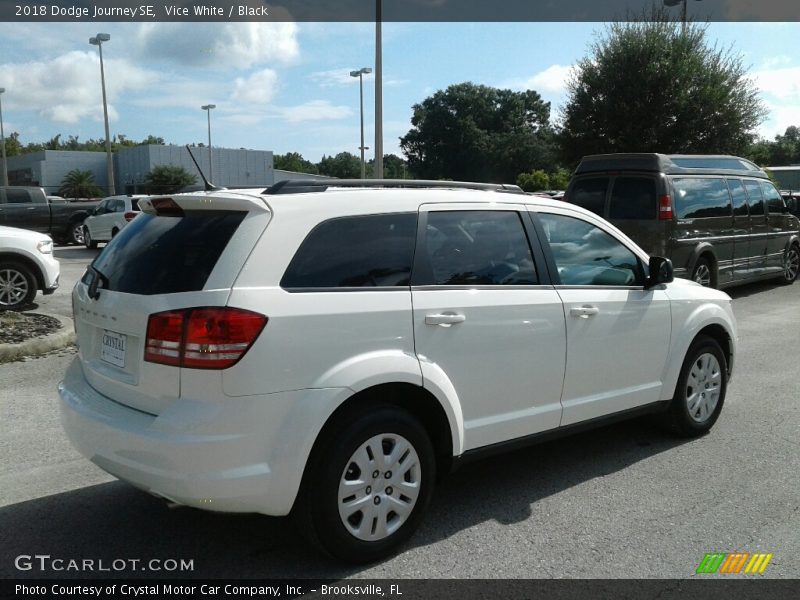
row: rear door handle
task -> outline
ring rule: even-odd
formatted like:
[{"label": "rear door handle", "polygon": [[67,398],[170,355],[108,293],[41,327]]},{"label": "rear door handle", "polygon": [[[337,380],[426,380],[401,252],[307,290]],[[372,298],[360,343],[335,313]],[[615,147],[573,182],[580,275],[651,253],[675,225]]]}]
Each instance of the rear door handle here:
[{"label": "rear door handle", "polygon": [[465,314],[445,313],[443,314],[429,314],[425,316],[425,323],[428,325],[437,325],[445,327],[449,327],[454,324],[458,324],[464,322],[466,319]]},{"label": "rear door handle", "polygon": [[583,306],[581,307],[574,307],[570,309],[570,315],[574,317],[586,319],[599,313],[599,308],[594,306]]}]

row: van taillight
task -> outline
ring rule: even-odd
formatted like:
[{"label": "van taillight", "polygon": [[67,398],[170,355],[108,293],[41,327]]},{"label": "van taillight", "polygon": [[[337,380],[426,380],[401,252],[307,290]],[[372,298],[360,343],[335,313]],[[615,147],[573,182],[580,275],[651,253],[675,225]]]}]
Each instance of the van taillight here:
[{"label": "van taillight", "polygon": [[131,221],[139,214],[138,212],[128,211],[129,212],[125,212],[123,216],[126,222],[130,222]]},{"label": "van taillight", "polygon": [[144,358],[148,362],[179,366],[186,368],[219,369],[228,368],[241,359],[256,339],[268,321],[266,316],[246,310],[226,307],[202,307],[163,312],[149,315]]},{"label": "van taillight", "polygon": [[659,207],[658,220],[671,220],[673,217],[673,211],[671,197],[668,195],[663,195],[659,197]]}]

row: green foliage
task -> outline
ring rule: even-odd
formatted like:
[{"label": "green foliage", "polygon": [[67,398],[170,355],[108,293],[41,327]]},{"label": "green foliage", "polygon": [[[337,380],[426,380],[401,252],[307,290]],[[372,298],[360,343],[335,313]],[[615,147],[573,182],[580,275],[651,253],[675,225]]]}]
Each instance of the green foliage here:
[{"label": "green foliage", "polygon": [[360,178],[361,174],[361,165],[360,158],[348,152],[341,152],[334,156],[327,157],[323,156],[318,166],[319,174],[334,177],[346,179],[351,179]]},{"label": "green foliage", "polygon": [[789,126],[783,135],[776,135],[774,141],[760,140],[751,145],[745,156],[760,166],[788,166],[794,164],[800,164],[800,129],[796,126]]},{"label": "green foliage", "polygon": [[552,132],[549,125],[550,107],[535,91],[514,92],[471,83],[461,83],[439,91],[413,107],[412,128],[401,140],[401,147],[408,160],[409,169],[417,177],[428,179],[450,178],[456,180],[506,183],[515,181],[517,174],[538,168],[551,169],[554,165]]},{"label": "green foliage", "polygon": [[18,132],[13,132],[5,138],[6,157],[15,156],[23,153],[23,147],[19,140],[19,136]]},{"label": "green foliage", "polygon": [[550,189],[557,190],[566,190],[570,177],[570,173],[565,169],[559,168],[549,174]]},{"label": "green foliage", "polygon": [[550,179],[547,173],[542,170],[535,170],[529,173],[522,173],[517,177],[516,182],[525,192],[534,192],[549,189],[550,187]]},{"label": "green foliage", "polygon": [[186,186],[194,184],[197,180],[195,176],[191,174],[182,167],[175,165],[160,165],[153,168],[147,175],[145,179],[146,188],[149,194],[169,194],[174,193]]},{"label": "green foliage", "polygon": [[103,190],[94,183],[94,175],[88,170],[73,169],[65,175],[57,194],[65,198],[89,198],[103,196]]},{"label": "green foliage", "polygon": [[[57,134],[44,143],[29,143],[24,146],[18,140],[20,134],[14,133],[16,146],[15,148],[16,154],[27,154],[47,150],[85,151],[106,152],[105,139],[91,139],[81,142],[78,136],[71,135],[63,142],[61,134]],[[124,134],[118,134],[111,139],[111,147],[113,152],[126,148],[141,145],[164,145],[164,138],[151,135],[139,142],[130,141]],[[7,149],[9,148],[7,138]]]},{"label": "green foliage", "polygon": [[319,172],[317,165],[303,158],[302,154],[295,152],[290,152],[282,155],[278,154],[273,156],[273,160],[274,168],[277,169],[303,173],[318,174]]},{"label": "green foliage", "polygon": [[652,14],[638,21],[613,23],[593,46],[590,55],[579,61],[568,84],[568,99],[564,110],[560,139],[563,157],[568,164],[575,164],[583,155],[614,152],[716,153],[741,154],[751,145],[754,130],[767,113],[758,95],[758,90],[748,77],[740,56],[708,45],[706,41],[707,25],[688,23],[683,31],[680,22],[671,21],[663,9],[655,9]]}]

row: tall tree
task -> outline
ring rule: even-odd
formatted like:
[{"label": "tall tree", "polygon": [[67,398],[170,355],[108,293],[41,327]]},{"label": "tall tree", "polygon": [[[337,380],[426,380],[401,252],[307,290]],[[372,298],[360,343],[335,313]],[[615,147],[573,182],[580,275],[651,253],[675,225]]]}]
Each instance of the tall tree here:
[{"label": "tall tree", "polygon": [[145,183],[149,194],[169,194],[174,193],[182,188],[193,184],[197,181],[196,177],[187,171],[183,167],[176,165],[157,165],[145,176]]},{"label": "tall tree", "polygon": [[104,192],[94,183],[94,175],[88,170],[73,169],[66,174],[62,181],[58,194],[66,198],[89,198],[101,196]]},{"label": "tall tree", "polygon": [[439,91],[413,107],[412,128],[401,140],[401,147],[408,160],[409,169],[417,177],[431,179],[473,180],[485,182],[514,183],[519,173],[540,169],[550,170],[554,165],[552,138],[549,122],[550,104],[543,101],[536,91],[517,92],[469,83],[461,83]]},{"label": "tall tree", "polygon": [[578,63],[568,84],[568,98],[564,111],[560,138],[563,157],[568,164],[575,164],[583,155],[613,152],[718,153],[741,154],[748,148],[754,138],[754,130],[767,113],[758,96],[758,90],[748,77],[740,57],[731,50],[720,50],[706,42],[707,25],[689,23],[685,25],[670,19],[663,9],[655,9],[650,15],[638,21],[610,24],[605,33],[593,46],[589,55]]},{"label": "tall tree", "polygon": [[319,174],[333,177],[349,179],[360,178],[361,170],[360,158],[349,152],[341,152],[334,156],[323,156],[318,166]]},{"label": "tall tree", "polygon": [[273,158],[274,168],[289,171],[303,173],[317,174],[319,171],[317,166],[313,163],[305,159],[300,153],[294,152],[290,152],[285,154],[275,154]]}]

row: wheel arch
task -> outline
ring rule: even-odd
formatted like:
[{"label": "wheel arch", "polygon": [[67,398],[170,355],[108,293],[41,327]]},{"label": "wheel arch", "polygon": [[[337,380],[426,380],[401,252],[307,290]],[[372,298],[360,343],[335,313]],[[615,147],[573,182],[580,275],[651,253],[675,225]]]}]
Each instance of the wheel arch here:
[{"label": "wheel arch", "polygon": [[691,279],[698,261],[704,257],[708,259],[711,267],[712,274],[712,279],[718,283],[719,263],[713,245],[707,242],[704,242],[697,245],[694,249],[687,263],[687,278]]},{"label": "wheel arch", "polygon": [[33,259],[24,254],[6,251],[0,252],[0,264],[7,262],[16,262],[29,268],[33,274],[37,285],[37,290],[42,291],[45,287],[44,276],[40,268]]}]

